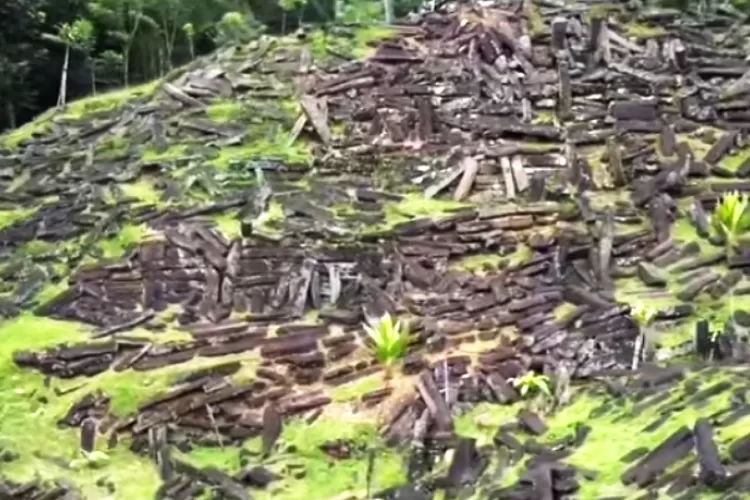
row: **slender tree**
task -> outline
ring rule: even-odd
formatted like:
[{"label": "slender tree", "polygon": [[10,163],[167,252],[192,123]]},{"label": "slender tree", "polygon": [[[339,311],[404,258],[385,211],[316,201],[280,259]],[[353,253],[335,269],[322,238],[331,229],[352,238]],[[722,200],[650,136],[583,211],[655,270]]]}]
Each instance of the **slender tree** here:
[{"label": "slender tree", "polygon": [[195,28],[193,23],[185,23],[182,28],[184,34],[188,43],[188,47],[191,60],[195,59]]},{"label": "slender tree", "polygon": [[29,84],[34,62],[43,61],[46,57],[46,48],[39,42],[45,14],[41,11],[44,4],[43,0],[0,0],[0,98],[7,123],[13,129],[17,124],[16,119],[19,106],[30,105],[33,99],[33,90]]},{"label": "slender tree", "polygon": [[393,5],[394,0],[383,0],[383,6],[385,14],[385,20],[386,24],[391,25],[394,20],[394,3]]},{"label": "slender tree", "polygon": [[56,34],[45,34],[44,38],[50,41],[60,44],[64,46],[64,57],[61,72],[59,93],[58,94],[57,106],[62,107],[66,105],[67,101],[67,85],[71,50],[76,49],[82,50],[88,54],[93,43],[94,35],[94,25],[87,19],[79,19],[71,23],[65,23],[59,26]]}]

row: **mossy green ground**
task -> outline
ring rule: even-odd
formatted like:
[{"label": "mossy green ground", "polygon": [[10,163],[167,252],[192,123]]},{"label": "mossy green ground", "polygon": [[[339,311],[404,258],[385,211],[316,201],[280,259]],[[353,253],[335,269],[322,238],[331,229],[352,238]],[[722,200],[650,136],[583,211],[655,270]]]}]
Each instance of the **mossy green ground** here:
[{"label": "mossy green ground", "polygon": [[[736,310],[750,310],[750,295],[735,296],[730,293],[717,300],[702,292],[691,304],[697,312],[688,319],[652,328],[658,346],[667,349],[674,349],[693,342],[696,323],[704,318],[714,324],[719,325],[729,320]],[[637,277],[618,280],[616,294],[619,301],[635,305],[645,304],[658,310],[667,310],[683,303],[674,295],[686,285],[677,282],[677,280],[689,273],[677,274],[673,265],[664,270],[667,281],[666,289],[647,288]],[[672,237],[679,246],[695,242],[700,246],[700,256],[707,256],[728,251],[723,247],[714,245],[699,236],[687,216],[683,215],[677,219],[672,229]],[[730,271],[726,265],[716,265],[711,268],[721,275]],[[683,203],[680,208],[684,214],[688,206]],[[742,281],[738,286],[743,285],[747,281]]]},{"label": "mossy green ground", "polygon": [[144,99],[152,96],[161,85],[161,81],[157,80],[140,85],[123,89],[119,89],[74,101],[61,109],[52,109],[42,114],[31,122],[10,132],[0,138],[0,147],[15,149],[23,142],[38,134],[44,134],[52,128],[54,119],[67,120],[77,120],[86,118],[94,114],[113,112],[138,99]]},{"label": "mossy green ground", "polygon": [[[12,479],[27,480],[37,476],[47,479],[65,477],[76,482],[87,498],[106,498],[107,494],[95,483],[104,476],[117,484],[117,498],[152,498],[157,480],[155,469],[144,459],[134,456],[123,446],[107,452],[109,463],[100,469],[83,468],[71,471],[71,463],[78,458],[78,432],[58,428],[57,422],[75,401],[82,396],[81,390],[59,397],[43,386],[43,375],[18,368],[11,357],[16,350],[32,350],[62,342],[84,341],[87,335],[80,327],[74,324],[29,316],[24,316],[4,324],[0,329],[0,427],[0,448],[20,454],[19,460],[3,465],[3,473]],[[133,397],[139,393],[138,387],[148,388],[147,377],[138,376],[139,381],[125,381],[126,373],[121,379],[105,385],[121,408],[131,406]],[[40,398],[46,398],[48,403],[41,402]],[[99,383],[91,381],[92,386]]]},{"label": "mossy green ground", "polygon": [[[711,372],[705,370],[690,374],[686,381],[664,394],[659,402],[644,409],[625,399],[620,400],[586,389],[579,389],[572,403],[547,416],[550,432],[536,440],[542,443],[554,443],[574,434],[576,427],[582,425],[591,426],[591,432],[585,442],[566,461],[587,470],[597,472],[597,479],[593,481],[584,481],[578,497],[584,500],[594,500],[610,496],[624,496],[629,499],[644,494],[621,484],[620,476],[630,465],[619,460],[631,451],[644,446],[653,449],[682,426],[692,427],[698,418],[705,418],[719,411],[729,409],[732,391],[725,391],[705,401],[703,405],[688,406],[678,410],[697,391],[686,386],[696,382],[701,390],[726,380],[732,380],[744,386],[741,377],[734,378],[731,372]],[[512,406],[502,406],[483,403],[469,413],[458,418],[456,422],[456,429],[459,434],[476,438],[480,443],[491,443],[492,437],[500,425],[513,422],[518,411],[527,403],[523,402]],[[747,433],[750,418],[746,417],[728,427],[719,429],[717,435],[721,453],[725,454],[727,443]],[[648,432],[643,429],[656,422],[666,408],[675,409],[668,420],[654,431]],[[592,412],[603,404],[612,404],[613,409],[603,416],[591,416]],[[509,484],[517,478],[517,470],[505,478]],[[699,497],[709,499],[719,497],[707,493]]]},{"label": "mossy green ground", "polygon": [[[97,467],[74,466],[79,458],[77,429],[59,429],[57,422],[77,400],[87,393],[100,390],[111,396],[111,410],[118,415],[130,415],[143,402],[163,392],[178,375],[212,365],[234,360],[255,363],[245,355],[233,355],[219,359],[201,358],[193,362],[142,373],[129,370],[121,372],[108,371],[92,378],[53,382],[53,387],[59,389],[78,388],[62,396],[56,396],[52,388],[45,388],[42,374],[18,368],[13,361],[13,353],[20,350],[34,350],[65,342],[71,343],[87,340],[87,331],[76,324],[25,315],[0,326],[0,428],[0,449],[20,453],[20,459],[3,466],[3,473],[12,479],[28,480],[37,475],[45,479],[65,477],[79,485],[87,498],[106,498],[105,492],[96,484],[103,477],[117,485],[112,499],[152,499],[159,483],[153,463],[128,451],[126,439],[113,450],[106,449],[102,437],[99,448],[108,459]],[[294,419],[286,425],[282,438],[283,447],[293,447],[297,451],[274,456],[272,468],[282,469],[292,462],[305,469],[307,477],[283,482],[260,498],[295,500],[305,493],[316,493],[316,498],[329,498],[343,491],[360,491],[365,485],[366,462],[360,453],[351,459],[334,461],[318,449],[321,444],[332,439],[343,439],[369,446],[378,443],[375,428],[370,424],[354,421],[342,425],[347,416],[340,418],[325,417],[312,426]],[[221,465],[233,472],[239,469],[239,447],[199,448],[184,457],[200,466]],[[375,484],[380,487],[392,486],[403,480],[404,467],[397,451],[383,449],[378,457]],[[258,440],[249,440],[244,447],[252,451],[260,449]],[[363,387],[357,386],[349,396],[355,398]],[[342,392],[337,399],[345,402],[347,398]],[[173,334],[164,340],[176,340]]]},{"label": "mossy green ground", "polygon": [[[58,397],[38,373],[19,369],[11,359],[16,350],[35,350],[65,342],[84,341],[89,335],[81,325],[25,315],[0,326],[0,448],[20,453],[20,460],[3,465],[2,472],[15,479],[66,477],[80,486],[87,498],[107,498],[107,493],[95,483],[105,477],[117,485],[113,499],[152,498],[159,483],[153,463],[129,453],[126,440],[113,450],[103,450],[109,458],[100,468],[70,467],[78,458],[78,431],[58,428],[56,422],[84,393],[99,389],[111,395],[113,412],[123,415],[134,411],[140,403],[164,391],[179,374],[228,359],[199,359],[184,365],[146,372],[108,372],[86,380],[53,381],[53,388],[83,387]],[[580,499],[596,499],[612,494],[634,495],[633,491],[620,485],[619,476],[625,467],[618,459],[637,446],[655,446],[678,427],[728,406],[729,391],[715,397],[702,409],[690,408],[675,412],[667,423],[648,436],[648,442],[634,440],[633,435],[659,417],[655,408],[614,420],[634,407],[626,401],[618,411],[602,417],[589,417],[590,412],[611,397],[581,390],[570,404],[549,418],[551,431],[544,441],[569,435],[578,423],[590,424],[593,433],[569,460],[573,463],[600,472],[599,480],[585,483]],[[317,446],[337,437],[380,448],[373,425],[342,415],[338,418],[328,416],[309,426],[295,419],[285,427],[281,449],[296,448],[295,452],[282,452],[270,466],[282,469],[292,463],[302,464],[307,476],[282,482],[254,497],[283,500],[336,497],[347,491],[362,497],[365,483],[366,457],[362,452],[343,462],[326,457]],[[300,109],[291,96],[273,103],[217,101],[206,109],[206,116],[219,125],[245,125],[250,139],[237,146],[221,148],[209,164],[222,172],[252,160],[273,158],[293,163],[307,163],[313,158],[308,144],[300,140],[292,142],[289,133]],[[30,137],[47,132],[58,122],[82,120],[98,114],[114,112],[136,99],[149,98],[160,86],[158,81],[73,102],[65,110],[47,112],[35,121],[0,138],[0,146],[15,149]],[[133,145],[121,137],[112,137],[96,146],[96,159],[107,160],[140,147],[142,163],[176,163],[203,149],[201,145],[179,139],[160,152],[151,146]],[[329,47],[361,58],[373,49],[367,43],[390,36],[393,30],[376,27],[358,30],[353,41],[318,32],[312,33],[309,42],[314,60],[323,61],[330,58]],[[456,421],[458,433],[488,442],[499,425],[513,419],[520,406],[481,405]],[[409,194],[404,201],[386,205],[386,221],[378,230],[418,217],[436,217],[467,205],[458,202],[424,199],[420,194]],[[155,235],[143,225],[126,225],[118,235],[96,243],[104,258],[121,258],[133,244]],[[373,489],[389,487],[404,480],[403,455],[397,450],[380,450],[376,464]],[[235,472],[239,467],[239,447],[199,448],[183,457],[199,465],[217,465]],[[125,194],[142,204],[163,205],[160,190],[150,178],[145,177],[119,186]],[[479,273],[483,268],[522,262],[531,252],[523,244],[512,256],[480,255],[458,264],[461,268]],[[339,388],[331,393],[336,403],[345,404],[383,383],[376,375]],[[216,216],[215,223],[227,236],[239,237],[241,225],[234,211]],[[259,223],[266,232],[275,233],[274,224],[284,218],[283,206],[274,202]],[[682,343],[692,335],[692,322],[665,333],[661,341],[667,345]],[[33,214],[32,208],[0,210],[0,229]],[[618,290],[625,301],[642,300],[632,279],[618,282]],[[657,27],[630,25],[627,34],[637,39],[663,35]],[[738,437],[749,422],[745,419],[720,432],[721,450],[731,437]],[[682,242],[696,240],[693,231],[682,218],[675,229],[676,238]],[[726,158],[721,165],[734,170],[749,156],[745,151]],[[731,376],[725,374],[695,374],[705,386]],[[66,286],[63,282],[44,288],[39,299],[47,300]],[[163,342],[178,340],[180,332],[167,332],[153,340]],[[665,307],[676,304],[672,298],[648,298],[649,302]],[[705,153],[708,145],[690,138],[695,153]],[[686,399],[686,390],[674,389],[669,401]],[[260,449],[257,440],[250,440],[243,446],[252,452]],[[242,355],[233,357],[252,367],[255,360]],[[734,306],[750,309],[750,299],[742,298]],[[20,189],[25,181],[21,175],[9,191]],[[538,123],[549,123],[551,116],[539,115]],[[538,10],[531,23],[538,29]],[[268,128],[264,119],[274,119],[274,125]],[[137,330],[136,335],[151,336],[149,332]],[[610,193],[606,196],[608,204],[616,197]],[[32,252],[33,241],[23,250]],[[250,373],[244,369],[237,377]]]}]

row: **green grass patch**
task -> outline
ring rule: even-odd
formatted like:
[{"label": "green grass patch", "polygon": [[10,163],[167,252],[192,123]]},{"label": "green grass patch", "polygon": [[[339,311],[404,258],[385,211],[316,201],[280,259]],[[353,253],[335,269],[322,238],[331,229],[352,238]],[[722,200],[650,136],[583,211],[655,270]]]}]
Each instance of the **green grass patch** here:
[{"label": "green grass patch", "polygon": [[229,239],[242,238],[241,225],[237,211],[230,211],[214,217],[214,221],[218,229]]},{"label": "green grass patch", "polygon": [[21,144],[37,136],[42,136],[50,132],[53,127],[52,119],[56,111],[54,108],[43,113],[33,120],[11,131],[0,138],[0,146],[13,150],[19,148]]},{"label": "green grass patch", "polygon": [[[366,488],[367,452],[355,451],[353,457],[346,459],[334,459],[328,456],[320,449],[321,445],[334,440],[344,440],[358,447],[378,447],[374,470],[373,490],[379,490],[403,483],[405,470],[402,458],[396,451],[383,447],[374,426],[362,422],[324,416],[311,425],[300,419],[294,419],[286,422],[279,444],[279,451],[273,454],[268,466],[272,470],[280,472],[286,479],[273,483],[264,491],[253,491],[253,497],[262,500],[296,500],[304,498],[327,499],[337,498],[347,492],[358,498],[362,498]],[[181,457],[199,467],[218,467],[231,473],[240,470],[239,447],[212,448],[198,447]],[[251,439],[243,447],[254,452],[260,451],[259,439]],[[290,477],[289,471],[292,467],[305,472],[304,477],[297,479]],[[294,452],[286,452],[290,447]]]},{"label": "green grass patch", "polygon": [[166,150],[160,152],[152,147],[147,148],[143,153],[142,158],[143,162],[149,163],[153,162],[154,163],[158,162],[175,161],[188,155],[188,146],[183,144],[170,145]]},{"label": "green grass patch", "polygon": [[141,179],[130,183],[124,183],[119,186],[127,197],[135,199],[145,204],[156,205],[161,201],[161,192],[154,187],[153,183],[145,179]]},{"label": "green grass patch", "polygon": [[117,236],[113,238],[104,239],[97,243],[104,259],[118,259],[124,257],[129,250],[142,241],[148,236],[152,234],[148,227],[144,224],[138,225],[129,225],[122,227]]},{"label": "green grass patch", "polygon": [[383,387],[384,381],[382,374],[375,374],[358,379],[349,383],[343,384],[332,389],[330,393],[331,398],[336,402],[348,402],[357,400],[362,396],[370,392],[374,391]]},{"label": "green grass patch", "polygon": [[[750,309],[750,295],[734,296],[730,293],[717,300],[705,293],[701,293],[691,303],[695,308],[695,313],[692,317],[676,322],[669,322],[664,325],[654,324],[649,331],[658,347],[668,349],[677,348],[693,341],[697,322],[704,319],[716,324],[721,324],[729,320],[735,311]],[[633,305],[646,303],[657,310],[667,310],[683,303],[675,295],[686,285],[676,282],[688,273],[678,274],[670,271],[673,266],[666,269],[667,287],[663,289],[648,288],[636,277],[618,280],[616,292],[617,300]],[[686,216],[681,216],[676,221],[672,229],[672,237],[679,246],[694,242],[699,244],[701,255],[709,255],[724,251],[700,237]],[[712,270],[720,274],[729,272],[727,265],[715,265]],[[736,286],[742,286],[747,281],[742,281]]]},{"label": "green grass patch", "polygon": [[71,120],[80,120],[98,114],[115,111],[121,108],[132,100],[149,98],[154,95],[161,85],[161,80],[146,83],[139,85],[111,91],[94,96],[88,97],[69,103],[64,110],[62,117]]},{"label": "green grass patch", "polygon": [[330,60],[332,56],[329,50],[359,59],[366,59],[374,53],[375,48],[370,45],[394,36],[397,31],[389,27],[373,25],[355,30],[352,37],[346,36],[339,36],[319,30],[312,32],[308,38],[309,47],[315,61],[325,61]]},{"label": "green grass patch", "polygon": [[35,209],[16,209],[12,210],[0,210],[0,230],[8,227],[17,222],[27,219],[35,213]]},{"label": "green grass patch", "polygon": [[444,215],[453,211],[470,207],[468,204],[451,200],[446,200],[431,198],[425,198],[421,193],[407,194],[401,202],[388,204],[385,208],[386,221],[392,224],[406,221],[418,217],[427,217]]},{"label": "green grass patch", "polygon": [[260,138],[246,145],[222,148],[219,152],[219,156],[209,163],[216,168],[226,170],[235,165],[259,159],[284,161],[290,163],[307,163],[311,161],[312,157],[308,146],[297,141],[291,145],[288,133],[280,132],[270,137]]},{"label": "green grass patch", "polygon": [[97,159],[104,160],[111,160],[123,157],[127,154],[130,145],[127,139],[121,136],[110,136],[101,141],[97,146],[96,151],[95,151]]},{"label": "green grass patch", "polygon": [[489,270],[496,270],[504,264],[507,265],[507,258],[499,254],[478,254],[463,258],[456,262],[455,268],[461,270],[476,273],[483,273]]},{"label": "green grass patch", "polygon": [[267,211],[262,214],[256,219],[253,222],[253,230],[270,237],[280,236],[282,232],[278,226],[285,218],[284,206],[275,201],[271,201]]},{"label": "green grass patch", "polygon": [[742,164],[750,158],[750,147],[737,152],[722,159],[719,164],[720,166],[732,171],[736,171]]},{"label": "green grass patch", "polygon": [[[84,342],[88,337],[85,328],[77,324],[26,315],[5,323],[0,328],[0,405],[0,448],[20,453],[20,459],[3,465],[3,473],[16,480],[28,480],[38,476],[44,479],[54,479],[64,476],[82,489],[85,498],[106,498],[105,494],[96,483],[102,476],[115,483],[117,490],[113,498],[122,499],[152,498],[160,483],[154,465],[148,460],[134,455],[128,451],[126,441],[114,450],[105,450],[106,438],[99,439],[98,448],[108,456],[102,467],[95,469],[85,467],[71,471],[63,467],[79,459],[79,430],[58,428],[57,421],[85,394],[99,390],[111,396],[111,410],[120,417],[134,413],[139,405],[167,390],[177,377],[192,371],[235,360],[255,366],[257,361],[253,354],[246,353],[219,358],[197,358],[187,363],[169,366],[145,372],[126,370],[121,372],[107,371],[94,377],[85,377],[53,383],[66,394],[57,397],[52,389],[44,387],[43,376],[37,372],[19,369],[12,360],[13,352],[24,350],[37,350],[64,343]],[[135,330],[132,335],[148,337],[155,341],[184,341],[187,334],[177,331],[155,335],[147,331]]]},{"label": "green grass patch", "polygon": [[624,9],[622,5],[613,3],[609,4],[599,4],[595,5],[587,10],[586,17],[590,22],[596,19],[608,18],[610,16],[616,15],[620,15],[624,13]]},{"label": "green grass patch", "polygon": [[207,107],[206,112],[209,118],[213,121],[219,123],[235,123],[249,118],[251,110],[239,101],[233,100],[224,100],[214,103]]},{"label": "green grass patch", "polygon": [[352,49],[352,55],[359,59],[364,59],[371,56],[375,50],[371,45],[394,36],[397,32],[393,29],[386,26],[371,26],[356,30],[355,35],[354,45]]},{"label": "green grass patch", "polygon": [[641,39],[658,38],[667,35],[667,31],[662,27],[639,23],[629,23],[625,26],[626,30],[626,35],[632,38]]},{"label": "green grass patch", "polygon": [[[580,498],[601,498],[620,495],[629,497],[637,491],[621,484],[620,476],[629,465],[619,460],[633,449],[645,446],[653,449],[683,425],[692,427],[697,419],[729,407],[733,391],[726,391],[711,398],[705,406],[699,409],[691,406],[679,408],[681,402],[688,400],[691,393],[684,385],[675,387],[671,392],[665,391],[664,401],[634,412],[634,404],[626,399],[614,400],[610,396],[577,390],[571,403],[545,419],[551,430],[539,440],[549,444],[574,434],[578,425],[589,425],[592,429],[584,444],[576,449],[565,461],[575,465],[599,473],[596,480],[582,482],[582,489],[578,494]],[[461,435],[476,438],[480,444],[488,444],[499,426],[515,421],[516,414],[526,404],[522,402],[511,406],[482,403],[468,413],[456,419],[456,431]],[[725,444],[731,438],[740,437],[750,420],[746,417],[729,428],[719,430],[718,435],[720,443]],[[700,380],[702,389],[726,379],[727,373],[711,374],[697,373],[690,376],[695,380]],[[660,411],[668,406],[677,408],[668,421],[652,432],[641,431],[660,417]],[[613,410],[602,416],[591,417],[591,412],[605,403],[613,403]],[[522,468],[518,468],[505,478],[505,483],[510,484],[516,480]],[[522,441],[532,436],[520,436]],[[639,440],[632,439],[637,433]]]},{"label": "green grass patch", "polygon": [[114,450],[107,450],[108,462],[100,469],[83,468],[71,470],[63,467],[79,458],[79,432],[74,429],[59,429],[56,423],[83,393],[79,391],[59,397],[44,387],[42,374],[19,369],[12,360],[13,352],[24,349],[37,350],[56,343],[82,341],[86,336],[83,330],[75,324],[30,316],[23,316],[3,324],[0,328],[0,387],[0,447],[21,454],[18,460],[3,464],[3,475],[18,481],[26,481],[36,478],[53,480],[63,477],[80,487],[85,498],[105,498],[108,494],[95,483],[103,476],[117,484],[116,498],[152,498],[160,482],[153,465],[146,460],[132,455],[123,444]]}]

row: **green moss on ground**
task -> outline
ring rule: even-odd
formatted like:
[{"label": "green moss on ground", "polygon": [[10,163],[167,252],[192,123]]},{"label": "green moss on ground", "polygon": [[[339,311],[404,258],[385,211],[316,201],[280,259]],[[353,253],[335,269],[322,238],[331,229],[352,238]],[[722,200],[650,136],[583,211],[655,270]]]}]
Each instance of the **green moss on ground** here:
[{"label": "green moss on ground", "polygon": [[0,146],[13,150],[18,148],[21,144],[37,136],[40,136],[50,132],[53,128],[52,119],[56,111],[53,109],[42,114],[32,121],[22,126],[11,131],[5,135],[0,136]]},{"label": "green moss on ground", "polygon": [[235,100],[224,100],[212,104],[206,108],[206,113],[211,120],[218,123],[235,123],[246,118],[247,118],[247,110],[244,108],[242,103]]},{"label": "green moss on ground", "polygon": [[334,402],[350,402],[358,400],[362,396],[370,392],[383,388],[385,382],[382,374],[377,373],[359,379],[349,383],[338,386],[329,391],[329,393]]},{"label": "green moss on ground", "polygon": [[98,159],[106,161],[108,160],[112,160],[127,156],[130,145],[128,140],[124,137],[120,136],[109,136],[99,143],[95,151],[95,154]]},{"label": "green moss on ground", "polygon": [[667,35],[667,31],[663,27],[650,25],[641,23],[631,22],[626,25],[626,32],[627,36],[641,40],[645,39],[661,37]]},{"label": "green moss on ground", "polygon": [[154,81],[130,87],[115,90],[93,96],[87,97],[70,103],[65,107],[61,117],[65,119],[74,120],[79,120],[99,114],[116,111],[132,101],[140,99],[146,99],[152,97],[161,86],[161,80]]},{"label": "green moss on ground", "polygon": [[[704,404],[683,406],[697,391],[693,388],[688,388],[688,384],[695,383],[702,389],[732,378],[725,372],[715,372],[702,371],[692,373],[685,382],[668,391],[660,401],[643,409],[638,403],[579,388],[571,403],[545,418],[550,430],[538,441],[551,444],[574,435],[577,427],[585,425],[591,427],[590,434],[582,446],[578,447],[566,461],[579,467],[597,472],[598,476],[595,481],[584,481],[578,497],[591,499],[622,495],[628,498],[644,492],[622,485],[620,477],[630,464],[622,462],[621,458],[637,448],[646,447],[653,449],[682,426],[692,427],[696,420],[730,407],[733,391],[725,391],[708,399]],[[529,403],[523,402],[510,406],[482,403],[468,413],[456,419],[457,434],[478,439],[479,443],[491,443],[494,434],[499,426],[514,421],[518,411]],[[746,433],[750,417],[745,417],[732,425],[718,430],[717,438],[724,453],[728,442]],[[654,431],[644,430],[660,418],[662,412],[668,408],[674,410],[667,421]],[[507,485],[515,481],[523,467],[521,463],[504,478]],[[612,406],[611,410],[600,416],[596,416],[596,410],[603,405]],[[699,498],[716,498],[708,494]],[[525,439],[533,438],[526,434]]]},{"label": "green moss on ground", "polygon": [[432,198],[426,198],[420,193],[406,195],[403,200],[396,203],[388,203],[385,207],[386,220],[387,224],[391,225],[410,220],[414,218],[427,217],[438,217],[463,208],[468,208],[472,206],[466,203]]},{"label": "green moss on ground", "polygon": [[719,164],[720,166],[732,171],[736,171],[742,164],[750,158],[750,149],[744,149],[722,159]]},{"label": "green moss on ground", "polygon": [[373,44],[386,39],[395,35],[397,30],[386,26],[371,26],[357,29],[351,37],[337,35],[320,30],[312,31],[305,43],[309,44],[310,51],[315,61],[328,61],[333,57],[330,51],[359,59],[365,59],[374,53]]},{"label": "green moss on ground", "polygon": [[161,202],[162,193],[154,187],[153,183],[147,179],[143,178],[130,183],[119,184],[119,186],[125,196],[137,200],[141,203],[151,205],[157,205]]},{"label": "green moss on ground", "polygon": [[52,130],[55,120],[82,120],[98,114],[116,111],[134,100],[146,99],[154,95],[161,85],[161,80],[158,80],[139,85],[111,91],[77,100],[70,103],[63,109],[53,108],[43,113],[32,121],[0,137],[0,146],[13,150],[18,148],[25,142],[36,136],[40,136],[48,133]]},{"label": "green moss on ground", "polygon": [[[0,448],[18,453],[19,459],[3,464],[3,474],[12,479],[27,481],[36,477],[52,480],[63,476],[81,488],[85,498],[105,498],[107,493],[95,483],[103,477],[117,484],[116,499],[152,498],[160,482],[155,469],[151,463],[130,453],[124,443],[115,449],[106,451],[108,458],[106,465],[98,469],[84,468],[71,470],[69,465],[79,458],[79,432],[75,429],[59,429],[56,423],[84,392],[80,391],[57,397],[51,390],[44,387],[43,374],[17,368],[12,358],[14,351],[40,349],[55,343],[83,341],[87,336],[82,328],[74,324],[29,316],[23,316],[3,324],[0,329],[0,389]],[[142,374],[137,374],[137,381],[131,380],[128,385],[134,387],[148,387]],[[120,396],[114,390],[116,402]]]},{"label": "green moss on ground", "polygon": [[26,219],[32,216],[36,211],[35,209],[27,208],[20,208],[18,209],[4,210],[0,210],[0,230],[10,226],[15,223]]},{"label": "green moss on ground", "polygon": [[147,148],[143,153],[142,158],[143,162],[148,163],[166,162],[179,160],[189,154],[188,150],[189,146],[184,144],[170,145],[165,151],[158,151],[152,147]]},{"label": "green moss on ground", "polygon": [[[694,338],[696,323],[702,320],[708,320],[713,324],[719,325],[729,321],[736,310],[750,310],[750,295],[733,296],[731,292],[717,300],[702,292],[690,303],[696,309],[692,317],[675,322],[669,322],[662,326],[656,325],[649,329],[658,347],[668,350],[672,350],[691,344]],[[636,277],[618,280],[616,290],[617,300],[632,305],[645,304],[659,310],[667,310],[684,303],[675,296],[686,285],[678,283],[679,279],[689,273],[676,273],[671,270],[682,262],[664,269],[668,284],[665,289],[648,288]],[[676,220],[672,230],[672,237],[678,245],[685,245],[689,243],[697,243],[700,248],[700,255],[707,256],[726,251],[723,247],[717,247],[699,236],[686,215],[682,215]],[[721,275],[731,271],[726,265],[714,265],[712,269]],[[683,203],[680,209],[684,213],[688,206]],[[746,279],[740,282],[739,287],[747,283]]]},{"label": "green moss on ground", "polygon": [[466,257],[457,262],[454,266],[456,269],[470,272],[478,274],[482,274],[491,270],[496,270],[502,267],[507,266],[508,258],[499,254],[479,254],[467,257]]},{"label": "green moss on ground", "polygon": [[214,221],[218,229],[229,239],[240,238],[242,237],[241,224],[237,211],[230,211],[214,217]]},{"label": "green moss on ground", "polygon": [[117,236],[99,241],[97,245],[101,252],[102,259],[118,259],[123,257],[139,243],[146,239],[148,236],[153,234],[151,230],[144,224],[137,225],[129,224],[121,228],[118,232]]},{"label": "green moss on ground", "polygon": [[279,131],[272,135],[259,138],[245,145],[222,148],[216,158],[208,163],[212,166],[222,170],[226,170],[235,165],[240,166],[244,163],[256,160],[276,160],[299,164],[307,164],[313,159],[308,146],[297,140],[293,144],[287,131]]},{"label": "green moss on ground", "polygon": [[[274,453],[267,464],[270,469],[276,471],[297,469],[305,472],[303,477],[272,483],[266,491],[253,491],[253,497],[262,500],[298,500],[304,498],[326,499],[341,498],[348,493],[355,498],[363,498],[366,489],[367,449],[377,449],[372,485],[374,491],[403,483],[405,467],[399,452],[384,447],[373,425],[357,421],[347,421],[348,415],[322,416],[313,424],[308,424],[299,418],[286,423],[279,443],[279,452]],[[238,471],[240,467],[240,447],[196,448],[184,457],[195,465],[220,467],[230,472]],[[355,451],[352,457],[347,459],[334,459],[326,455],[320,448],[324,443],[339,439],[354,444]],[[258,439],[248,440],[244,446],[248,451],[258,453],[261,447]],[[287,448],[295,451],[286,452]]]}]

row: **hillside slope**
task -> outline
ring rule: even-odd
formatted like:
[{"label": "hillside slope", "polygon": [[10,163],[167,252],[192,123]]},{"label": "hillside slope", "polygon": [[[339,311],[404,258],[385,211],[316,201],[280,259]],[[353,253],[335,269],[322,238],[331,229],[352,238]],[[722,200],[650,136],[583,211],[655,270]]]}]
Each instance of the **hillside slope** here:
[{"label": "hillside slope", "polygon": [[[0,341],[0,450],[9,498],[59,498],[80,493],[84,498],[364,498],[377,491],[379,498],[648,498],[655,493],[682,498],[728,498],[747,487],[747,335],[750,286],[742,237],[732,249],[717,237],[708,218],[723,193],[750,190],[747,142],[749,71],[743,48],[748,29],[730,13],[720,12],[707,21],[668,11],[631,12],[623,5],[541,3],[474,7],[451,5],[393,28],[342,29],[227,48],[151,84],[80,101],[0,138],[2,282]],[[390,378],[374,357],[361,324],[386,312],[401,316],[414,336],[408,355]],[[539,394],[523,391],[519,381],[532,380]],[[639,331],[647,333],[646,353],[639,346]]]}]

